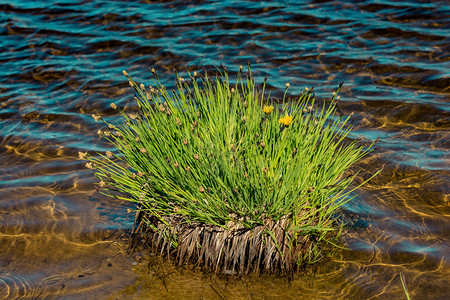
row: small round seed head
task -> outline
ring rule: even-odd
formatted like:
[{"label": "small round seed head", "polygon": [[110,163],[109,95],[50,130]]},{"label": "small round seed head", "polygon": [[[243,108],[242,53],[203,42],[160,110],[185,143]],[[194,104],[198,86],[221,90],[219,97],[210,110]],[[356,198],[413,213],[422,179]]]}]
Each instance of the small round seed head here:
[{"label": "small round seed head", "polygon": [[183,144],[186,145],[188,144],[188,140],[187,139],[183,139]]},{"label": "small round seed head", "polygon": [[134,85],[132,81],[133,80],[129,80],[129,85],[132,87],[134,87]]},{"label": "small round seed head", "polygon": [[99,186],[101,187],[105,187],[106,185],[106,184],[103,180],[99,182]]},{"label": "small round seed head", "polygon": [[196,77],[197,77],[198,74],[197,71],[194,71],[193,76]]},{"label": "small round seed head", "polygon": [[112,124],[108,124],[108,127],[112,129],[115,129],[115,126]]},{"label": "small round seed head", "polygon": [[337,97],[337,100],[340,100],[341,96],[339,94]]},{"label": "small round seed head", "polygon": [[136,173],[132,173],[131,176],[131,178],[135,179],[137,177]]},{"label": "small round seed head", "polygon": [[119,136],[120,138],[122,135],[123,134],[119,131],[115,131],[115,135]]},{"label": "small round seed head", "polygon": [[293,152],[293,156],[295,156],[296,155],[298,151],[297,148],[294,148]]},{"label": "small round seed head", "polygon": [[266,142],[262,141],[261,140],[260,145],[263,149],[265,147],[265,143]]},{"label": "small round seed head", "polygon": [[199,153],[198,155],[197,153],[193,155],[194,159],[199,160]]},{"label": "small round seed head", "polygon": [[176,118],[176,121],[177,125],[181,127],[182,126],[182,122],[178,119],[180,118]]},{"label": "small round seed head", "polygon": [[137,118],[137,115],[133,113],[131,113],[130,115],[129,113],[129,118],[134,120],[135,119]]},{"label": "small round seed head", "polygon": [[144,92],[145,92],[145,86],[142,82],[140,85],[140,89]]},{"label": "small round seed head", "polygon": [[140,148],[140,152],[145,154],[146,152],[147,154],[147,150],[144,148]]},{"label": "small round seed head", "polygon": [[80,159],[82,160],[85,159],[85,158],[87,154],[87,152],[78,152],[79,158]]},{"label": "small round seed head", "polygon": [[102,131],[99,129],[97,132],[98,135],[102,135]]},{"label": "small round seed head", "polygon": [[243,172],[245,173],[243,174],[244,178],[248,178],[249,176],[247,172]]},{"label": "small round seed head", "polygon": [[244,117],[243,115],[242,119],[243,123],[246,123],[246,119],[247,120],[245,115]]},{"label": "small round seed head", "polygon": [[138,171],[137,174],[137,176],[142,177],[144,176],[144,173],[140,171]]},{"label": "small round seed head", "polygon": [[111,102],[110,107],[115,110],[118,108],[116,104],[112,103]]},{"label": "small round seed head", "polygon": [[156,72],[154,68],[151,68],[151,71],[153,75],[156,75]]},{"label": "small round seed head", "polygon": [[318,121],[316,119],[313,124],[316,126],[317,124],[318,126]]},{"label": "small round seed head", "polygon": [[111,132],[106,130],[102,133],[106,136],[110,136],[111,133],[109,133]]},{"label": "small round seed head", "polygon": [[291,86],[290,85],[289,83],[286,83],[285,87],[286,85],[286,89],[287,89]]},{"label": "small round seed head", "polygon": [[303,110],[303,113],[307,113],[308,112],[307,108],[303,108],[302,112]]},{"label": "small round seed head", "polygon": [[138,138],[137,136],[135,139],[136,142],[139,142],[140,140],[139,136]]},{"label": "small round seed head", "polygon": [[202,186],[199,187],[199,192],[202,193],[206,192],[205,191],[204,187]]},{"label": "small round seed head", "polygon": [[190,173],[190,167],[188,166],[186,166],[185,169],[186,172]]},{"label": "small round seed head", "polygon": [[305,87],[305,91],[308,91],[309,89],[309,87]]},{"label": "small round seed head", "polygon": [[198,122],[194,120],[192,124],[194,127],[198,126]]},{"label": "small round seed head", "polygon": [[128,77],[129,75],[126,70],[124,70],[122,71],[123,75],[124,75]]},{"label": "small round seed head", "polygon": [[336,92],[334,91],[332,94],[333,97],[336,96]]},{"label": "small round seed head", "polygon": [[199,110],[197,110],[196,114],[199,119],[201,115],[201,114]]},{"label": "small round seed head", "polygon": [[267,173],[268,172],[268,168],[264,166],[262,169],[262,172]]},{"label": "small round seed head", "polygon": [[166,108],[166,113],[169,117],[172,113],[171,110],[168,108]]},{"label": "small round seed head", "polygon": [[109,157],[113,157],[113,153],[112,152],[108,150],[107,152],[106,150],[106,156]]},{"label": "small round seed head", "polygon": [[246,101],[245,100],[243,104],[246,109],[248,106],[248,102]]},{"label": "small round seed head", "polygon": [[87,168],[92,169],[93,169],[93,164],[91,162],[87,162],[85,165]]},{"label": "small round seed head", "polygon": [[231,88],[231,93],[234,94],[235,90],[234,88]]},{"label": "small round seed head", "polygon": [[350,116],[354,116],[355,113],[353,111],[350,115]]},{"label": "small round seed head", "polygon": [[90,115],[93,117],[95,121],[99,121],[101,118],[101,116],[94,114]]},{"label": "small round seed head", "polygon": [[180,77],[179,79],[180,83],[184,82],[185,81],[184,78]]},{"label": "small round seed head", "polygon": [[239,68],[239,72],[242,72],[243,71],[243,67],[242,64]]},{"label": "small round seed head", "polygon": [[174,163],[174,167],[177,168],[179,167],[179,163],[175,161]]}]

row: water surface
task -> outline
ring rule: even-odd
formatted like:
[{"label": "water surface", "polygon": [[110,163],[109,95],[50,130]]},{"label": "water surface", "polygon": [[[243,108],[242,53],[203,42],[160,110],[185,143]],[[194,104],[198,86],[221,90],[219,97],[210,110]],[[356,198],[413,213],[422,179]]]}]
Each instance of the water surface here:
[{"label": "water surface", "polygon": [[[446,1],[175,1],[72,0],[50,1],[0,0],[0,272],[0,298],[43,297],[54,298],[121,298],[290,299],[380,299],[404,297],[398,275],[403,272],[413,299],[442,299],[449,295],[450,214],[449,199],[450,56],[449,21],[450,7]],[[77,157],[78,151],[105,151],[110,148],[95,135],[101,125],[89,117],[94,112],[112,120],[119,118],[109,106],[111,102],[131,110],[135,108],[132,91],[122,73],[124,68],[139,81],[151,83],[150,67],[157,69],[164,85],[174,86],[173,68],[182,74],[224,64],[233,72],[249,61],[257,81],[262,82],[267,74],[272,96],[280,96],[289,81],[292,96],[305,87],[314,86],[318,97],[329,97],[341,81],[345,81],[340,109],[343,114],[353,113],[354,137],[362,137],[368,141],[381,137],[375,151],[358,165],[362,180],[384,165],[384,171],[367,185],[345,209],[345,219],[352,227],[343,235],[347,249],[316,270],[315,275],[305,274],[293,281],[270,276],[237,279],[210,275],[184,268],[179,268],[146,253],[128,256],[127,246],[133,215],[126,211],[134,205],[102,196],[94,189],[96,180]]]}]

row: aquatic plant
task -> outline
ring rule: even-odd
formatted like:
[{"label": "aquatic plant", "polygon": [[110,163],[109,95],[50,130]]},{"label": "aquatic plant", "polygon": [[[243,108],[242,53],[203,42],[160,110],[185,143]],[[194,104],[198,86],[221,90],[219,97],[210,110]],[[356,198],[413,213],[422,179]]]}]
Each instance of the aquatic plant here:
[{"label": "aquatic plant", "polygon": [[403,273],[400,273],[399,275],[400,279],[405,295],[407,299],[407,300],[411,300],[405,278],[404,277]]},{"label": "aquatic plant", "polygon": [[356,174],[347,172],[351,166],[371,150],[358,142],[347,139],[350,129],[349,118],[336,115],[339,87],[330,100],[317,105],[313,89],[305,88],[294,101],[286,101],[287,83],[282,102],[264,98],[266,79],[258,92],[249,66],[248,71],[244,73],[241,66],[233,85],[230,81],[226,68],[219,69],[212,78],[206,71],[200,75],[195,72],[186,80],[177,75],[176,90],[168,91],[161,83],[155,70],[153,84],[147,87],[134,81],[128,73],[124,72],[134,90],[139,112],[128,112],[110,104],[124,117],[121,124],[110,124],[94,113],[93,118],[104,121],[109,128],[98,133],[117,149],[96,156],[80,153],[80,158],[88,160],[86,166],[95,170],[102,192],[108,195],[137,203],[136,226],[146,229],[145,236],[151,247],[173,255],[179,264],[193,262],[207,270],[229,273],[246,273],[252,271],[291,272],[299,267],[314,263],[324,257],[324,247],[335,242],[343,227],[336,222],[340,206],[350,199],[350,186]]}]

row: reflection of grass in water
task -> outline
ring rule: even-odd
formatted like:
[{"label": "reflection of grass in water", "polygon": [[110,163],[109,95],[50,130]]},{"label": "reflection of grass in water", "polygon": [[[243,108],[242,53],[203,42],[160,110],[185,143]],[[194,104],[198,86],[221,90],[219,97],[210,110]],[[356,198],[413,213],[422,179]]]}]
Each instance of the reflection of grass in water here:
[{"label": "reflection of grass in water", "polygon": [[[336,117],[337,92],[333,93],[331,104],[322,106],[315,103],[313,89],[305,89],[296,101],[285,103],[286,91],[281,106],[263,98],[265,82],[261,92],[257,92],[250,68],[244,77],[241,67],[234,87],[230,83],[226,70],[219,71],[213,80],[206,72],[201,76],[189,73],[191,85],[177,75],[177,90],[168,91],[161,84],[154,69],[154,86],[147,88],[142,84],[138,84],[124,71],[136,93],[135,98],[140,109],[139,114],[126,113],[112,104],[123,115],[124,123],[119,125],[106,123],[110,129],[98,132],[116,147],[119,154],[108,151],[97,158],[80,153],[80,157],[89,159],[87,166],[94,169],[105,194],[138,203],[139,221],[149,229],[147,237],[152,246],[168,253],[175,250],[178,263],[197,260],[198,265],[217,272],[221,270],[232,274],[263,270],[289,272],[301,266],[318,262],[323,256],[324,245],[332,243],[340,234],[342,227],[334,222],[338,210],[348,199],[351,191],[347,190],[355,175],[344,176],[345,171],[368,152],[356,142],[346,142],[345,138],[350,131],[349,118]],[[93,115],[97,121],[101,116]]]}]

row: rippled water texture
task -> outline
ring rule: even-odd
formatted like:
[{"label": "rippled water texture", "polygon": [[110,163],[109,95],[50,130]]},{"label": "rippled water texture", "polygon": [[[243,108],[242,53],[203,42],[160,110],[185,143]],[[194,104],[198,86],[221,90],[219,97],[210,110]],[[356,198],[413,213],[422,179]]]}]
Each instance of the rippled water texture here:
[{"label": "rippled water texture", "polygon": [[[443,299],[450,294],[449,249],[450,228],[449,189],[450,65],[449,6],[447,1],[178,1],[71,0],[50,1],[0,0],[0,298],[38,297],[113,298],[219,298],[398,299],[404,297],[399,277],[403,273],[413,299]],[[267,276],[240,279],[210,276],[196,271],[177,269],[169,263],[144,254],[137,264],[127,253],[127,236],[134,217],[126,211],[133,205],[101,196],[94,188],[95,179],[77,158],[77,151],[106,151],[109,146],[99,140],[96,132],[102,125],[93,121],[89,114],[97,113],[109,119],[119,118],[109,107],[111,102],[134,109],[132,92],[121,72],[124,68],[138,80],[150,83],[149,67],[156,67],[165,85],[173,85],[172,69],[198,71],[206,66],[223,64],[233,71],[251,61],[253,71],[260,83],[267,73],[273,97],[280,94],[288,81],[293,95],[306,86],[314,86],[319,97],[328,96],[345,79],[340,108],[345,115],[354,112],[354,136],[372,140],[379,136],[378,148],[358,166],[364,178],[384,164],[384,171],[367,185],[345,209],[345,220],[352,225],[343,236],[347,249],[316,270],[315,276],[304,275],[293,281]]]}]

